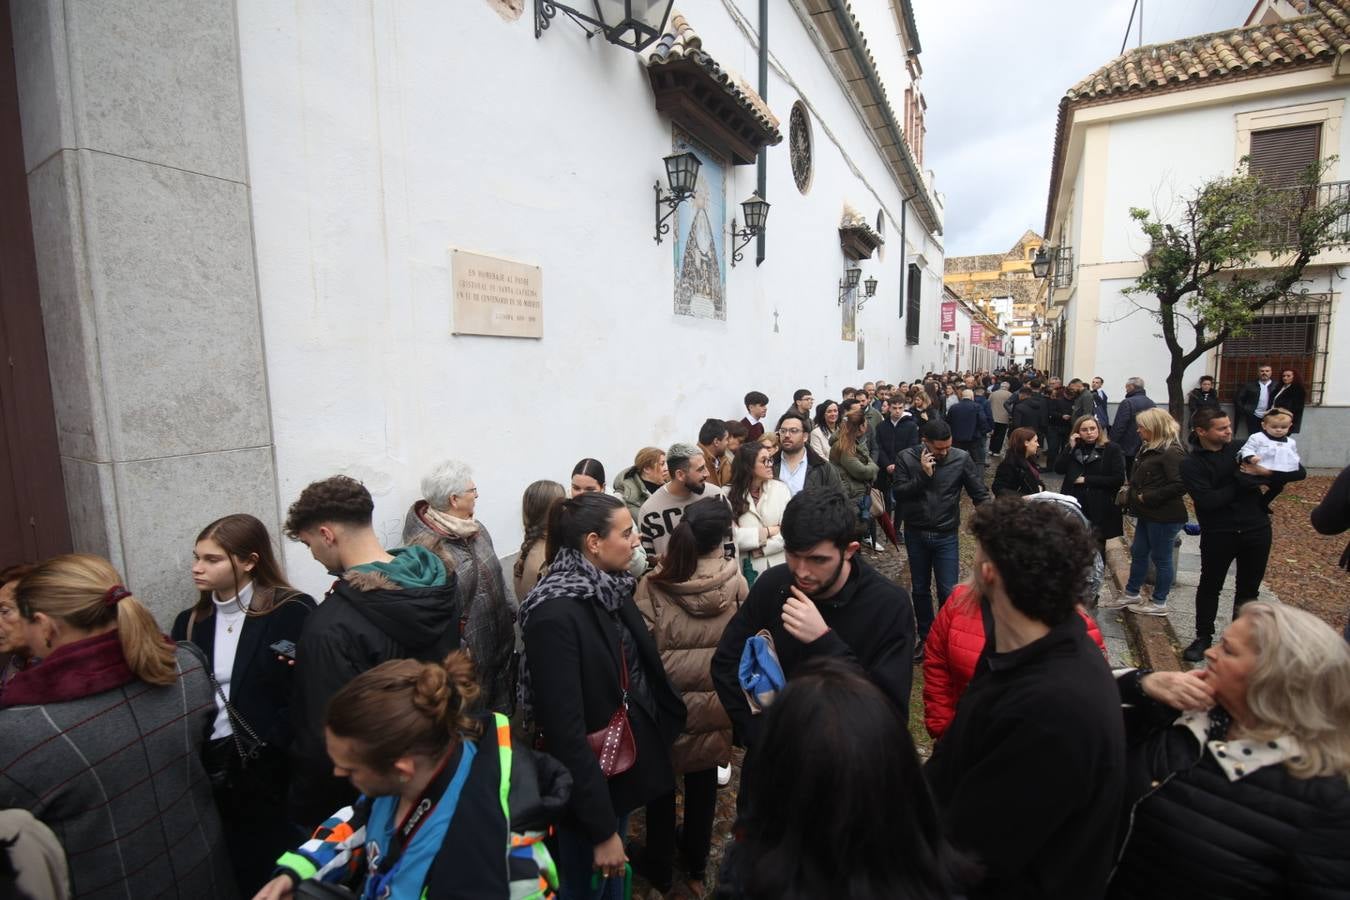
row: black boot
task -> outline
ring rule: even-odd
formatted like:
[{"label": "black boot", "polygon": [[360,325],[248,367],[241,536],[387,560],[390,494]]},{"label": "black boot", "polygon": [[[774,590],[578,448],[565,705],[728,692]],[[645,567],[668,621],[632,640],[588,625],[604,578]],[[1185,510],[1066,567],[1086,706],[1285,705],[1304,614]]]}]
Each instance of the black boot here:
[{"label": "black boot", "polygon": [[1183,659],[1189,662],[1197,663],[1204,660],[1204,653],[1212,645],[1212,637],[1207,635],[1198,635],[1194,641],[1183,651]]}]

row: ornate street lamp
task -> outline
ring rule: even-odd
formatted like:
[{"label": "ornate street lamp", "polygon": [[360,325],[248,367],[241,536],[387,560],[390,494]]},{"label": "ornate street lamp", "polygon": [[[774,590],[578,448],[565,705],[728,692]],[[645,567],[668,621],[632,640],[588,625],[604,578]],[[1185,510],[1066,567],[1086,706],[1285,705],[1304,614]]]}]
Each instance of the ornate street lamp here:
[{"label": "ornate street lamp", "polygon": [[[535,38],[539,38],[560,11],[587,31],[588,38],[601,33],[608,42],[636,52],[644,49],[661,36],[675,0],[583,0],[584,12],[554,0],[535,0]],[[591,32],[585,25],[596,26],[597,31]]]},{"label": "ornate street lamp", "polygon": [[1032,273],[1035,278],[1040,279],[1047,277],[1050,267],[1050,260],[1043,245],[1038,249],[1034,258],[1031,264]]},{"label": "ornate street lamp", "polygon": [[737,262],[743,259],[743,249],[757,236],[763,231],[770,204],[762,199],[756,191],[742,205],[746,228],[738,231],[735,217],[731,222],[731,232],[733,240],[733,250],[731,264],[733,268]]},{"label": "ornate street lamp", "polygon": [[840,282],[839,291],[838,305],[842,305],[850,291],[856,289],[859,283],[861,274],[861,269],[857,267],[851,267],[845,270],[845,276],[844,280]]},{"label": "ornate street lamp", "polygon": [[[692,151],[668,156],[664,159],[670,191],[669,195],[664,195],[658,180],[654,185],[656,226],[655,240],[658,244],[662,242],[662,235],[668,233],[670,226],[666,222],[675,212],[679,205],[693,195],[701,162]],[[662,214],[662,206],[669,208]]]},{"label": "ornate street lamp", "polygon": [[873,298],[875,295],[878,282],[874,276],[870,276],[863,283],[864,291],[863,296],[859,297],[857,302],[857,306],[860,311],[863,308],[868,299]]}]

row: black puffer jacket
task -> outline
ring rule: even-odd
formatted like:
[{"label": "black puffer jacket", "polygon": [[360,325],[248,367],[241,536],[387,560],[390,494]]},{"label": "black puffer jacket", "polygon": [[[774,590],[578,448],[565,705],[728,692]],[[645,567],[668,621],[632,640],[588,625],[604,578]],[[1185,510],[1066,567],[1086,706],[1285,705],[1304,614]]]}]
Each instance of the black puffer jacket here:
[{"label": "black puffer jacket", "polygon": [[1143,708],[1128,709],[1132,822],[1107,894],[1111,900],[1151,899],[1163,896],[1202,900],[1243,900],[1259,898],[1350,898],[1350,787],[1344,777],[1295,778],[1282,764],[1268,765],[1230,782],[1212,751],[1201,746],[1194,733],[1185,726],[1160,724],[1176,720],[1177,712],[1140,697]]}]

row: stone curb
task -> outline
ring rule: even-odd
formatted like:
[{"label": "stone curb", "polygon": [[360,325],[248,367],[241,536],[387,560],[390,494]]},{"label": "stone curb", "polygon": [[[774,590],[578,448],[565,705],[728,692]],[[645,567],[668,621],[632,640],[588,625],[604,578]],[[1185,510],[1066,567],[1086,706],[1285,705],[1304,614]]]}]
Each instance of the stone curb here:
[{"label": "stone curb", "polygon": [[[1125,629],[1135,647],[1141,666],[1161,671],[1183,671],[1184,667],[1176,649],[1176,644],[1170,623],[1167,618],[1133,614],[1122,609],[1121,614]],[[1106,542],[1106,568],[1117,590],[1123,592],[1128,579],[1129,569],[1129,555],[1123,538],[1113,538]]]}]

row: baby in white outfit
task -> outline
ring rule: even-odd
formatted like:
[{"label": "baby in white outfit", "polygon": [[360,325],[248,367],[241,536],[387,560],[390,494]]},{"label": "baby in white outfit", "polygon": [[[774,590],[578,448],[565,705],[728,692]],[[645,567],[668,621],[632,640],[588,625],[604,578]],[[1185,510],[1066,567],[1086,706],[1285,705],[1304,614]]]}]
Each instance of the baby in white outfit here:
[{"label": "baby in white outfit", "polygon": [[1292,413],[1279,407],[1268,410],[1262,420],[1262,431],[1249,437],[1238,453],[1238,463],[1253,462],[1271,471],[1271,475],[1263,481],[1270,486],[1263,498],[1263,504],[1268,512],[1270,504],[1289,481],[1298,480],[1306,474],[1300,459],[1295,440],[1289,435],[1293,422]]}]

